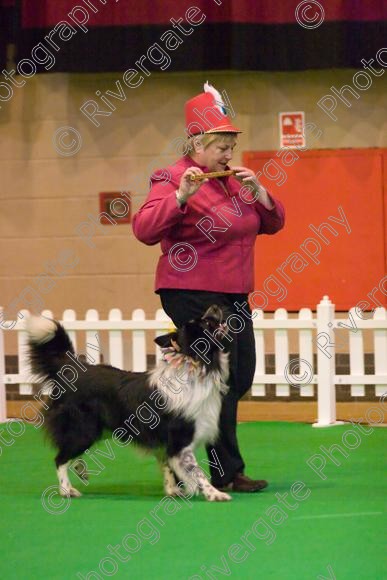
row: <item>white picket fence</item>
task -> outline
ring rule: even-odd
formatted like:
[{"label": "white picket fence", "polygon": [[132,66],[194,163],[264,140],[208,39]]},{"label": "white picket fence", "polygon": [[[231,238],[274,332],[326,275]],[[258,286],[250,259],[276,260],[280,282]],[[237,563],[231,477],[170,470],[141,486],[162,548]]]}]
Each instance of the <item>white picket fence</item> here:
[{"label": "white picket fence", "polygon": [[[304,308],[299,311],[298,318],[289,319],[287,311],[282,308],[276,310],[273,318],[265,318],[263,311],[254,309],[254,326],[257,360],[252,391],[253,396],[259,398],[266,395],[266,385],[276,384],[276,397],[290,397],[290,385],[298,386],[302,397],[312,397],[317,384],[318,414],[316,426],[328,426],[336,423],[336,385],[351,385],[351,396],[364,397],[366,385],[375,385],[375,396],[381,396],[387,391],[387,312],[385,308],[377,308],[372,318],[364,320],[352,308],[345,319],[335,318],[334,306],[325,295],[316,310],[316,315],[309,309]],[[130,345],[131,362],[130,370],[140,372],[147,371],[147,333],[151,332],[153,338],[168,331],[173,325],[163,310],[157,310],[155,319],[146,320],[144,310],[138,309],[134,310],[131,320],[123,320],[120,309],[112,309],[107,320],[100,320],[97,310],[88,310],[84,320],[77,320],[75,310],[65,310],[62,321],[77,349],[77,332],[85,332],[85,354],[97,362],[102,351],[104,361],[122,369],[127,368],[126,345]],[[6,385],[18,384],[20,395],[32,395],[32,380],[26,356],[26,334],[24,330],[24,320],[29,311],[20,311],[23,317],[9,330],[0,330],[0,422],[6,421]],[[335,367],[335,332],[339,329],[348,333],[348,348],[350,363],[350,375],[337,375]],[[5,374],[5,339],[12,331],[17,333],[19,374]],[[366,329],[373,332],[374,358],[375,373],[371,375],[364,372],[364,358],[363,333]],[[275,374],[265,373],[265,333],[268,329],[274,331]],[[295,360],[289,362],[289,331],[298,331],[299,355]],[[101,343],[99,334],[106,330],[108,339]],[[314,368],[313,353],[317,350],[317,374]],[[294,375],[294,364],[299,362],[299,375]],[[155,347],[156,362],[160,360],[161,352]],[[46,310],[41,313],[47,317],[53,318],[51,311]],[[132,340],[128,340],[128,330]],[[3,326],[11,326],[10,322]]]}]

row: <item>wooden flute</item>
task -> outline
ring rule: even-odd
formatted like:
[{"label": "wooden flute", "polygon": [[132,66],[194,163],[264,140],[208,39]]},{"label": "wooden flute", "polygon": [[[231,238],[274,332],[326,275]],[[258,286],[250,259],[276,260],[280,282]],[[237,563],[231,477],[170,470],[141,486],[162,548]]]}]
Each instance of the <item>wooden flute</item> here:
[{"label": "wooden flute", "polygon": [[195,175],[191,175],[190,178],[191,181],[200,181],[206,179],[215,178],[234,175],[238,172],[234,170],[224,170],[226,171],[212,172]]}]

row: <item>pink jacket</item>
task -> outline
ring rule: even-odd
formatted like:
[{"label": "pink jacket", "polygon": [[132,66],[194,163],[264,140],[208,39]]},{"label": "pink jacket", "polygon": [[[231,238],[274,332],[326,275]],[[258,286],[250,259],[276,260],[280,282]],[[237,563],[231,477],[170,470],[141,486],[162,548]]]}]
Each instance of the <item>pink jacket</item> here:
[{"label": "pink jacket", "polygon": [[271,198],[276,207],[268,211],[259,201],[247,202],[252,200],[241,191],[242,185],[234,176],[221,178],[230,195],[229,197],[217,179],[211,179],[206,183],[180,208],[177,203],[175,192],[179,185],[181,176],[188,167],[197,166],[207,173],[208,169],[197,164],[188,156],[184,156],[174,164],[153,174],[151,178],[151,189],[145,202],[133,217],[133,231],[136,238],[148,245],[161,244],[162,254],[158,263],[155,284],[156,291],[162,288],[202,290],[231,293],[250,293],[254,287],[254,249],[256,236],[260,234],[274,234],[284,226],[284,210],[280,202]]}]

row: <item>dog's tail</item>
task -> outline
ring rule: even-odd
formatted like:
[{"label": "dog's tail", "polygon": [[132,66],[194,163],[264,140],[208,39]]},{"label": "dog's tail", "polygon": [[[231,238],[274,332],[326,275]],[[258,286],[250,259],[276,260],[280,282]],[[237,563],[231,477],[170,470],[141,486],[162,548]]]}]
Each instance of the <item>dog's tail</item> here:
[{"label": "dog's tail", "polygon": [[53,377],[68,360],[68,353],[75,354],[71,340],[62,325],[55,321],[44,317],[31,315],[26,321],[26,329],[28,336],[29,356],[32,372],[45,377]]}]

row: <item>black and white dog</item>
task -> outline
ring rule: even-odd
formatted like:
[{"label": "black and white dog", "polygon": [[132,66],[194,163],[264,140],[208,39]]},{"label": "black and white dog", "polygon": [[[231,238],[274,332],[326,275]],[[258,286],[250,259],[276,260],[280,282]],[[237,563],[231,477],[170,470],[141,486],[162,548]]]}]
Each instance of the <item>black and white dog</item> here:
[{"label": "black and white dog", "polygon": [[[223,395],[229,390],[226,384],[229,371],[228,354],[222,352],[217,340],[208,340],[209,334],[221,340],[227,330],[222,321],[222,310],[215,305],[210,307],[200,319],[192,320],[174,332],[159,337],[154,340],[164,351],[163,359],[153,371],[146,373],[126,372],[108,365],[90,365],[77,357],[70,339],[64,328],[57,322],[46,318],[33,316],[27,320],[26,329],[28,333],[31,364],[34,373],[39,374],[52,391],[45,415],[45,427],[58,452],[55,459],[61,495],[79,497],[81,493],[71,485],[68,474],[69,462],[88,450],[108,430],[123,443],[132,441],[155,454],[162,468],[166,495],[181,495],[181,484],[192,493],[202,493],[208,501],[228,501],[231,497],[213,487],[199,466],[194,455],[194,448],[200,444],[214,443],[217,437],[219,417]],[[194,346],[205,339],[207,351],[204,358]],[[148,420],[151,412],[160,419],[151,426]],[[68,364],[76,360],[79,368],[74,377],[74,368]]]}]

